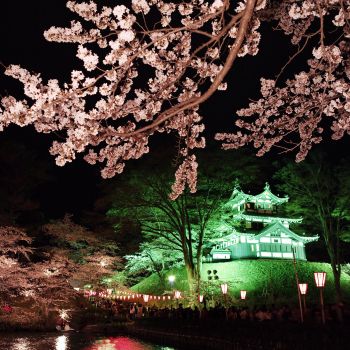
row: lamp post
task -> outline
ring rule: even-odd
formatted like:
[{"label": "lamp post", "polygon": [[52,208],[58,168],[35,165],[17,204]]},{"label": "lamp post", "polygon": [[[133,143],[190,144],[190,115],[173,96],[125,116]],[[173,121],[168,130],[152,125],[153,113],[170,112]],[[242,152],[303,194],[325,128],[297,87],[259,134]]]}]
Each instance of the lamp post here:
[{"label": "lamp post", "polygon": [[168,277],[168,281],[171,287],[171,289],[173,289],[173,285],[175,281],[176,277],[173,275],[169,275]]},{"label": "lamp post", "polygon": [[325,324],[325,316],[324,307],[323,294],[323,290],[325,285],[326,277],[326,272],[315,272],[314,274],[315,282],[318,289],[319,287],[320,293],[320,299],[321,309],[322,323]]},{"label": "lamp post", "polygon": [[179,307],[179,300],[181,296],[181,292],[177,290],[174,292],[174,296],[177,302],[176,301],[177,307]]},{"label": "lamp post", "polygon": [[292,249],[293,259],[293,263],[295,276],[297,289],[298,295],[299,306],[300,314],[300,318],[302,324],[304,321],[302,306],[301,297],[299,286],[299,281],[297,268],[296,257],[296,247],[293,246]]},{"label": "lamp post", "polygon": [[226,319],[228,318],[227,309],[227,295],[228,287],[227,283],[223,283],[222,285],[221,283],[221,290],[224,296],[225,312]]},{"label": "lamp post", "polygon": [[308,287],[308,284],[306,283],[299,283],[299,288],[301,296],[302,295],[303,300],[304,314],[306,311],[306,295]]},{"label": "lamp post", "polygon": [[222,285],[221,283],[221,290],[224,296],[227,295],[228,286],[227,283],[223,283]]},{"label": "lamp post", "polygon": [[202,316],[202,307],[201,303],[202,304],[204,299],[204,295],[200,294],[198,295],[199,305],[199,317],[201,320]]}]

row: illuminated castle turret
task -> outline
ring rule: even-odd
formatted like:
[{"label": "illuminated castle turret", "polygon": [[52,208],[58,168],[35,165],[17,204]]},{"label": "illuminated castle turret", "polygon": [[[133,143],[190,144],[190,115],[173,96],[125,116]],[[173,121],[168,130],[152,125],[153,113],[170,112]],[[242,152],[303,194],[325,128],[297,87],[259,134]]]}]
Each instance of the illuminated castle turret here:
[{"label": "illuminated castle turret", "polygon": [[291,223],[299,223],[303,220],[284,217],[281,215],[278,207],[284,203],[288,202],[289,198],[285,197],[281,198],[273,194],[267,182],[263,192],[257,195],[245,194],[237,184],[230,198],[223,208],[223,225],[230,228],[231,233],[225,236],[210,240],[212,247],[209,255],[204,259],[207,261],[223,261],[246,258],[266,258],[289,259],[293,259],[293,252],[296,259],[302,260],[306,260],[305,249],[305,244],[314,241],[318,240],[318,236],[306,237],[308,236],[301,236],[291,231],[289,227]]}]

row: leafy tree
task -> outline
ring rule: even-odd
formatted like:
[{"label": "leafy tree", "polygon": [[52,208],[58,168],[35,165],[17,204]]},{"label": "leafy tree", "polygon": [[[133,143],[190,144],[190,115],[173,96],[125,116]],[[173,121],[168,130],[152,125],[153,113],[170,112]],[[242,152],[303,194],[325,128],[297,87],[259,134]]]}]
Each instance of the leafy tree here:
[{"label": "leafy tree", "polygon": [[125,269],[128,275],[128,280],[133,279],[133,282],[138,281],[142,276],[142,278],[154,273],[158,275],[160,283],[164,284],[165,280],[165,276],[164,273],[170,269],[176,267],[183,265],[183,254],[177,249],[169,249],[169,242],[166,242],[162,237],[148,242],[142,243],[140,246],[139,251],[134,254],[128,255],[125,256],[126,262]]},{"label": "leafy tree", "polygon": [[[238,176],[246,183],[258,179],[258,183],[264,180],[260,173],[267,163],[263,161],[257,162],[254,157],[250,156],[245,152],[235,152],[235,157],[228,153],[220,157],[221,152],[206,152],[203,156],[203,161],[208,158],[212,159],[210,166],[201,169],[202,173],[196,194],[190,194],[188,190],[175,200],[171,200],[168,195],[169,188],[171,184],[171,176],[166,173],[164,163],[156,167],[147,164],[129,173],[124,182],[120,181],[110,183],[108,192],[111,197],[112,206],[108,213],[112,217],[119,218],[121,224],[125,218],[133,219],[140,225],[143,237],[143,241],[160,250],[166,250],[174,252],[180,252],[183,256],[183,262],[187,270],[188,282],[194,289],[200,278],[200,270],[204,243],[208,238],[222,234],[220,205],[228,198],[233,188],[234,179]],[[117,224],[116,231],[120,230]],[[157,169],[156,175],[153,169]]]},{"label": "leafy tree", "polygon": [[285,0],[281,1],[249,0],[239,3],[227,0],[204,0],[184,1],[178,4],[157,0],[132,0],[129,8],[118,2],[115,7],[101,6],[92,1],[79,3],[68,0],[67,7],[82,19],[73,21],[68,28],[51,27],[44,34],[48,41],[77,44],[77,58],[83,62],[83,71],[73,69],[70,80],[62,83],[55,79],[44,82],[40,76],[16,65],[6,67],[5,73],[24,84],[25,100],[6,95],[1,101],[0,118],[0,131],[12,123],[23,126],[32,124],[39,133],[59,133],[63,140],[53,142],[50,152],[55,156],[58,166],[73,161],[78,153],[86,152],[85,158],[90,164],[103,163],[102,176],[107,179],[123,171],[126,160],[137,159],[149,152],[149,140],[156,134],[172,133],[179,137],[179,161],[171,196],[176,199],[187,185],[191,192],[195,192],[198,166],[194,150],[206,147],[203,132],[205,128],[199,107],[217,91],[226,89],[226,78],[238,57],[257,54],[259,50],[261,21],[291,36],[291,44],[298,48],[287,64],[302,51],[313,53],[307,63],[308,67],[278,87],[275,79],[261,79],[262,98],[237,113],[241,116],[254,118],[238,120],[236,124],[242,131],[218,134],[216,138],[224,142],[224,148],[237,148],[249,143],[260,149],[259,154],[269,151],[275,144],[285,150],[291,148],[299,150],[297,160],[303,159],[314,144],[320,142],[325,128],[329,130],[328,120],[332,121],[333,139],[339,139],[349,132],[349,22],[347,17],[350,7],[349,0]]},{"label": "leafy tree", "polygon": [[341,240],[347,240],[349,236],[350,222],[350,175],[348,165],[349,158],[341,162],[337,162],[324,154],[319,153],[300,164],[293,164],[289,163],[276,173],[276,178],[282,183],[278,187],[293,198],[292,205],[288,208],[304,217],[304,222],[308,224],[308,227],[321,235],[328,253],[334,277],[337,298],[337,302],[340,303],[342,299],[340,282],[342,258],[341,249]]},{"label": "leafy tree", "polygon": [[[70,259],[83,265],[87,262],[93,263],[93,264],[98,262],[102,266],[111,265],[112,260],[116,268],[120,262],[120,257],[118,256],[119,248],[116,242],[99,237],[95,233],[80,225],[73,222],[72,215],[66,214],[62,219],[53,221],[43,226],[43,232],[54,240],[51,243],[52,246],[56,246],[67,251]],[[90,279],[93,278],[91,274]],[[97,270],[96,273],[100,273]]]},{"label": "leafy tree", "polygon": [[190,286],[194,287],[200,276],[200,272],[203,244],[205,238],[208,233],[209,222],[219,203],[218,198],[212,198],[207,191],[190,196],[187,191],[174,201],[169,198],[168,194],[170,183],[158,177],[150,177],[147,181],[139,179],[136,186],[131,187],[131,192],[126,192],[124,188],[115,194],[116,200],[113,206],[109,211],[109,215],[116,216],[122,219],[131,216],[139,222],[145,242],[150,242],[153,247],[156,243],[159,248],[172,251],[181,252],[186,269]]},{"label": "leafy tree", "polygon": [[4,293],[8,298],[12,295],[20,288],[25,288],[29,286],[29,283],[27,273],[26,264],[29,260],[33,252],[31,245],[32,239],[23,231],[19,227],[5,226],[0,228],[0,293]]},{"label": "leafy tree", "polygon": [[[118,257],[106,254],[107,250],[110,254],[110,246],[104,247],[105,251],[95,249],[91,251],[86,250],[82,262],[70,258],[70,251],[67,247],[59,247],[51,245],[33,248],[33,240],[21,229],[17,227],[0,227],[0,294],[9,300],[22,296],[29,298],[36,306],[37,310],[41,310],[46,319],[50,310],[59,310],[62,306],[73,302],[77,295],[71,283],[76,280],[96,285],[101,283],[101,278],[112,275]],[[83,237],[88,240],[87,236],[82,236],[84,229],[80,228],[75,233],[62,230],[68,226],[72,229],[73,223],[66,218],[65,225],[60,224],[60,230],[54,231],[58,227],[50,225],[50,229],[62,237],[79,240]],[[76,241],[71,241],[75,248]],[[79,228],[76,224],[75,229]]]}]

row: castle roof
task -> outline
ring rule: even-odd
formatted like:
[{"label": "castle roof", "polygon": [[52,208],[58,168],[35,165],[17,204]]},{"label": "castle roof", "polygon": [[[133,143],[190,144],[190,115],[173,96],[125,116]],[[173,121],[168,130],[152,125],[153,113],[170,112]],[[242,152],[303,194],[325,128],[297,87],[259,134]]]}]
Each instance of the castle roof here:
[{"label": "castle roof", "polygon": [[288,196],[284,197],[279,197],[271,192],[270,185],[266,182],[264,189],[264,191],[256,195],[247,194],[243,192],[238,184],[236,184],[229,200],[225,205],[232,208],[232,209],[239,206],[244,203],[250,202],[255,203],[263,203],[263,202],[272,204],[279,205],[283,203],[288,202],[289,198]]},{"label": "castle roof", "polygon": [[243,236],[253,238],[251,237],[258,238],[269,235],[269,234],[284,233],[298,241],[305,243],[316,241],[319,239],[319,236],[302,236],[295,233],[281,223],[278,221],[269,225],[259,232],[248,232],[242,233],[235,230],[230,234],[219,238],[210,239],[210,242],[221,242],[230,241]]},{"label": "castle roof", "polygon": [[295,240],[304,242],[305,243],[316,241],[319,239],[319,236],[302,236],[295,233],[281,223],[281,222],[278,221],[266,227],[255,236],[257,238],[268,235],[268,234],[285,233],[294,238]]},{"label": "castle roof", "polygon": [[251,221],[262,222],[276,222],[276,221],[292,223],[300,223],[302,222],[302,218],[293,218],[281,217],[276,213],[263,213],[253,212],[254,213],[245,212],[243,213],[241,212],[238,213],[233,216],[237,220]]}]

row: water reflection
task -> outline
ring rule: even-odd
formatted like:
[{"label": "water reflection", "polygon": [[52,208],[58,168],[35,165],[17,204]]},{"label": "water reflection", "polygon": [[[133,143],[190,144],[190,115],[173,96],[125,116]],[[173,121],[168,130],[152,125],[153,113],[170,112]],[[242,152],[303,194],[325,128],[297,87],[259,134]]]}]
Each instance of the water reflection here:
[{"label": "water reflection", "polygon": [[64,335],[57,337],[56,342],[56,349],[54,350],[67,350],[67,337]]},{"label": "water reflection", "polygon": [[151,350],[155,348],[151,345],[145,344],[130,338],[126,337],[111,337],[106,339],[98,340],[91,346],[85,349],[86,350]]},{"label": "water reflection", "polygon": [[5,334],[0,332],[0,350],[84,350],[174,350],[174,348],[147,343],[131,338],[124,336],[109,337],[94,336],[72,332],[73,333],[62,334],[58,335],[53,333],[12,333]]},{"label": "water reflection", "polygon": [[13,350],[30,350],[29,345],[30,345],[28,339],[26,338],[18,338],[20,339],[16,340],[13,346]]}]

